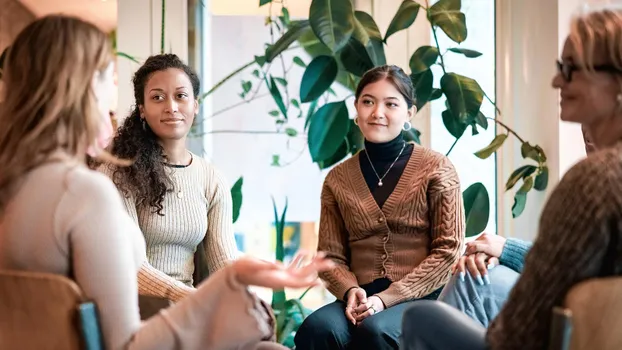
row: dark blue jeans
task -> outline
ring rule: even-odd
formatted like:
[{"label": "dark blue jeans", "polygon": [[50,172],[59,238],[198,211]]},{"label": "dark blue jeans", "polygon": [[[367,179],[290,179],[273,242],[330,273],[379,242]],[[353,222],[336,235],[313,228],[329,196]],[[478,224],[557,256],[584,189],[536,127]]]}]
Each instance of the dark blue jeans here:
[{"label": "dark blue jeans", "polygon": [[[391,307],[383,311],[368,317],[360,325],[354,325],[345,318],[345,305],[343,301],[338,300],[320,308],[307,317],[297,332],[295,338],[296,350],[325,350],[358,349],[390,350],[399,349],[399,341],[401,333],[403,313],[416,301],[405,302]],[[391,283],[389,279],[379,279],[369,284],[361,286],[366,292],[368,296],[378,293],[388,288]],[[440,293],[440,289],[422,299],[436,299]]]}]

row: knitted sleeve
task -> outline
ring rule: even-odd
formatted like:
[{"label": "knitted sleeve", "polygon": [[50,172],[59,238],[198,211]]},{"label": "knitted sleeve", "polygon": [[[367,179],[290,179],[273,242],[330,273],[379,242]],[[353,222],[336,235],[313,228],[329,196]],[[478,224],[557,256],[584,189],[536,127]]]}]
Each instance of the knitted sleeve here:
[{"label": "knitted sleeve", "polygon": [[213,167],[210,165],[207,169],[208,183],[208,191],[205,196],[208,200],[208,216],[207,220],[208,224],[206,235],[203,241],[209,272],[211,274],[223,268],[238,257],[238,251],[234,236],[232,212],[233,208],[231,193],[226,181],[222,175]]},{"label": "knitted sleeve", "polygon": [[348,242],[348,233],[346,229],[345,224],[333,192],[328,184],[330,173],[324,183],[321,195],[321,208],[319,234],[318,247],[318,251],[322,251],[326,253],[327,257],[334,261],[337,265],[334,269],[320,273],[320,278],[326,282],[326,286],[329,292],[339,299],[343,299],[347,291],[352,288],[358,286],[357,278],[350,270],[350,254]]},{"label": "knitted sleeve", "polygon": [[553,306],[563,305],[563,300],[571,287],[580,282],[599,275],[609,243],[611,235],[620,232],[620,209],[613,200],[612,192],[622,193],[621,182],[608,180],[608,163],[619,163],[619,159],[609,159],[605,161],[601,156],[595,155],[573,167],[563,178],[551,195],[541,215],[539,234],[531,250],[527,255],[522,275],[514,287],[504,308],[488,329],[487,339],[492,349],[516,350],[521,349],[547,349]]},{"label": "knitted sleeve", "polygon": [[463,203],[459,180],[456,170],[448,158],[442,157],[438,165],[431,175],[429,182],[428,197],[431,242],[429,255],[410,273],[400,280],[395,282],[386,290],[378,294],[387,308],[405,301],[421,298],[444,286],[449,278],[450,269],[460,256],[465,237],[465,220]]},{"label": "knitted sleeve", "polygon": [[500,264],[506,266],[519,273],[522,273],[525,258],[533,243],[513,238],[508,238],[505,243],[502,253],[499,259]]}]

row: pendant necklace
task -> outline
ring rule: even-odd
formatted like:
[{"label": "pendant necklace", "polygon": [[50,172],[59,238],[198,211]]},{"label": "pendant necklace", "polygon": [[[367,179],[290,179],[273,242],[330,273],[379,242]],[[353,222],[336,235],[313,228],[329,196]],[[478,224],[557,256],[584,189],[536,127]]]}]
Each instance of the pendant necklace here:
[{"label": "pendant necklace", "polygon": [[[186,165],[173,164],[165,163],[166,166],[174,169],[177,168],[186,168],[191,165],[193,161],[193,157],[192,153],[189,152],[190,156],[190,160],[188,164]],[[183,198],[184,194],[182,189],[174,175],[175,174],[171,174],[172,177],[175,183],[175,188],[177,189],[176,194],[176,195],[179,199]]]},{"label": "pendant necklace", "polygon": [[367,150],[365,150],[365,153],[374,173],[378,179],[378,185],[379,187],[383,186],[383,182],[382,181],[387,175],[392,168],[403,152],[405,148],[406,142],[404,142],[402,148],[397,156],[390,166],[387,170],[382,177],[379,176],[368,154]]}]

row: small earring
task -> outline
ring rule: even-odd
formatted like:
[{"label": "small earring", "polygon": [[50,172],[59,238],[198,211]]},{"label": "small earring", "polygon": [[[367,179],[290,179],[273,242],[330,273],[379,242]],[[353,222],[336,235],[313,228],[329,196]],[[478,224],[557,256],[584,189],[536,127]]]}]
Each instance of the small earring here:
[{"label": "small earring", "polygon": [[410,130],[412,127],[412,125],[410,121],[406,121],[408,122],[405,122],[403,126],[403,130],[406,131]]},{"label": "small earring", "polygon": [[146,126],[146,122],[144,118],[141,118],[143,130],[145,131],[147,130]]},{"label": "small earring", "polygon": [[354,124],[358,126],[359,125],[358,122],[358,117],[355,117],[353,123],[354,121]]}]

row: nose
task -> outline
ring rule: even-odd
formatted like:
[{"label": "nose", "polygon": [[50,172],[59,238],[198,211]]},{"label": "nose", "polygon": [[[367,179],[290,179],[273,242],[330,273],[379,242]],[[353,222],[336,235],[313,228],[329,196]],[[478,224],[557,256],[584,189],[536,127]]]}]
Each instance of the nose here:
[{"label": "nose", "polygon": [[178,103],[173,99],[169,99],[166,104],[165,112],[169,113],[174,114],[178,112]]},{"label": "nose", "polygon": [[381,104],[377,104],[375,109],[373,111],[372,116],[373,116],[380,119],[384,118],[384,109]]},{"label": "nose", "polygon": [[557,89],[561,89],[564,85],[566,82],[561,73],[558,71],[553,78],[552,83],[552,87]]}]

